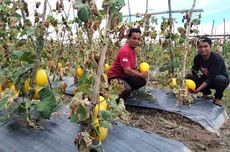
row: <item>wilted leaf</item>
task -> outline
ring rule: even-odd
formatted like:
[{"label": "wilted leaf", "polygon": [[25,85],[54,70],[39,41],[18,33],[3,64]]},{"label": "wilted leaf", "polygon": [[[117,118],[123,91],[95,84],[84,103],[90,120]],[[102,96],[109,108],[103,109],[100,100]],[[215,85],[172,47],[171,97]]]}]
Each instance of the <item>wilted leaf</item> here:
[{"label": "wilted leaf", "polygon": [[88,132],[86,131],[82,132],[78,133],[78,134],[74,142],[75,144],[76,146],[77,144],[78,150],[78,151],[82,152],[86,152],[90,151],[89,149],[91,148],[89,148],[92,144],[92,139]]},{"label": "wilted leaf", "polygon": [[81,105],[80,104],[77,108],[75,113],[71,115],[71,121],[74,122],[78,122],[76,123],[83,121],[85,121],[87,117],[86,109]]}]

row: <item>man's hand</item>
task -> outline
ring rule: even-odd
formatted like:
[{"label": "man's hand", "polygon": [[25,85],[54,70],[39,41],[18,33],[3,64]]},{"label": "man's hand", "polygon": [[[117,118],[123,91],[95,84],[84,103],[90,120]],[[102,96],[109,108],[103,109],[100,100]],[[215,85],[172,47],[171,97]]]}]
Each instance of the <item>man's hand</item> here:
[{"label": "man's hand", "polygon": [[131,76],[138,76],[146,79],[148,76],[148,72],[145,72],[141,73],[137,71],[132,69],[129,67],[125,67],[124,69],[124,73]]},{"label": "man's hand", "polygon": [[192,93],[196,93],[194,94],[198,93],[197,89],[192,90],[194,89],[188,89],[188,92]]},{"label": "man's hand", "polygon": [[142,74],[141,72],[141,77],[146,79],[148,76],[148,72],[143,72]]},{"label": "man's hand", "polygon": [[207,68],[203,68],[201,65],[201,71],[205,77],[206,76],[208,75],[208,69]]}]

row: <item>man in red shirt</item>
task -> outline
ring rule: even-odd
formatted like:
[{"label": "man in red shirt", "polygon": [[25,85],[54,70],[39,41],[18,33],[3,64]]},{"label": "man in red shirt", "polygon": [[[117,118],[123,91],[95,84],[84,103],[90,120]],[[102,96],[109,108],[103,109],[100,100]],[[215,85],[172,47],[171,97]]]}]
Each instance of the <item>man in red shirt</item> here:
[{"label": "man in red shirt", "polygon": [[138,47],[140,43],[141,39],[141,33],[140,29],[136,28],[133,28],[129,30],[127,43],[122,47],[120,49],[118,52],[108,73],[108,79],[110,84],[111,80],[116,79],[123,82],[124,86],[124,91],[120,93],[117,101],[118,103],[120,98],[121,98],[125,100],[128,98],[133,90],[136,90],[142,87],[146,84],[146,79],[148,76],[148,72],[142,73],[141,73],[136,70],[135,71],[136,65],[136,47]]}]

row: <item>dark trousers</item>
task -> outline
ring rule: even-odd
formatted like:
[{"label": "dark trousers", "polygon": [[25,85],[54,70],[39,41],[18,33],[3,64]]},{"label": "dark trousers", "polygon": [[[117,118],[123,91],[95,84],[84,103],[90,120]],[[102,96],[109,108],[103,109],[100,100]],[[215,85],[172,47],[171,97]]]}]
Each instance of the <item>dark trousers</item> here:
[{"label": "dark trousers", "polygon": [[[207,87],[200,91],[205,95],[207,95],[211,94],[211,90],[209,89],[214,89],[216,91],[214,95],[216,99],[221,99],[223,97],[223,93],[225,89],[226,89],[229,84],[229,82],[228,78],[222,75],[217,75],[214,79]],[[192,75],[194,76],[188,76],[187,78],[191,79],[196,83],[196,87],[199,87],[207,78],[203,76],[199,77],[196,75]]]},{"label": "dark trousers", "polygon": [[111,80],[116,79],[123,82],[124,86],[124,88],[123,93],[122,91],[119,95],[119,98],[121,98],[125,100],[128,98],[129,98],[130,95],[132,91],[136,90],[146,85],[146,79],[139,77],[130,77],[126,78],[114,77],[115,78],[111,78],[108,80],[110,84]]}]

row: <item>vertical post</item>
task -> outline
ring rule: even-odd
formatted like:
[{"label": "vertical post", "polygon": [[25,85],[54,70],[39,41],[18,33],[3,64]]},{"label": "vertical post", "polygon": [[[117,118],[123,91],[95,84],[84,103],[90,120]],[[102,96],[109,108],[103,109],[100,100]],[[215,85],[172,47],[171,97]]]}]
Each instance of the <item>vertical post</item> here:
[{"label": "vertical post", "polygon": [[48,0],[45,0],[44,2],[44,6],[42,16],[42,23],[44,24],[46,17],[47,6]]},{"label": "vertical post", "polygon": [[210,37],[212,38],[214,26],[215,20],[213,20],[211,31],[211,36]]},{"label": "vertical post", "polygon": [[99,91],[101,80],[101,75],[103,74],[105,58],[106,58],[106,53],[109,43],[109,38],[108,38],[110,33],[109,32],[110,27],[111,29],[112,19],[112,15],[113,15],[111,11],[110,12],[110,8],[107,13],[109,15],[108,18],[106,25],[106,29],[105,38],[106,38],[104,43],[104,47],[103,45],[101,55],[99,62],[99,65],[97,70],[97,74],[95,80],[94,87],[93,85],[94,90],[92,96],[92,102],[95,106],[96,105],[99,93]]},{"label": "vertical post", "polygon": [[[193,0],[193,4],[192,7],[188,13],[189,13],[189,19],[191,20],[188,20],[188,24],[186,28],[186,36],[184,44],[184,48],[185,48],[183,61],[182,65],[183,63],[182,68],[182,79],[184,80],[185,78],[186,70],[187,56],[189,48],[189,43],[188,41],[190,40],[188,40],[190,32],[191,22],[192,17],[192,13],[195,7],[196,1],[197,0]],[[182,81],[182,88],[185,88],[185,81]]]},{"label": "vertical post", "polygon": [[172,26],[173,22],[172,19],[171,4],[171,0],[168,0],[169,14],[169,46],[170,60],[170,67],[171,65],[170,70],[170,74],[174,75],[172,74],[174,74],[173,61],[172,45]]},{"label": "vertical post", "polygon": [[226,54],[225,53],[225,35],[226,37],[225,28],[225,17],[223,21],[224,23],[224,36],[222,48],[223,55],[228,55]]},{"label": "vertical post", "polygon": [[129,16],[129,22],[131,22],[131,13],[130,4],[129,0],[128,0],[128,4]]},{"label": "vertical post", "polygon": [[148,0],[146,0],[146,10],[145,12],[147,15],[148,11]]}]

